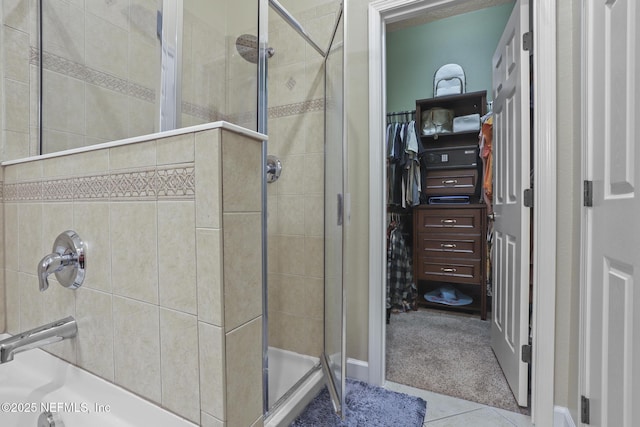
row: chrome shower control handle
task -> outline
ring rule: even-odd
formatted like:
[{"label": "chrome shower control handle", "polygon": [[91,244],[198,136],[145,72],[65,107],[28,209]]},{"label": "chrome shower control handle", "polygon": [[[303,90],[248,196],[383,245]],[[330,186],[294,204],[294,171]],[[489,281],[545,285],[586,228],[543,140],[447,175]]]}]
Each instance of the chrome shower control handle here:
[{"label": "chrome shower control handle", "polygon": [[38,268],[39,290],[44,291],[49,287],[48,276],[54,274],[61,285],[67,288],[76,289],[82,285],[85,275],[86,253],[86,246],[78,234],[71,230],[67,230],[59,235],[54,242],[52,253],[44,257],[40,262]]}]

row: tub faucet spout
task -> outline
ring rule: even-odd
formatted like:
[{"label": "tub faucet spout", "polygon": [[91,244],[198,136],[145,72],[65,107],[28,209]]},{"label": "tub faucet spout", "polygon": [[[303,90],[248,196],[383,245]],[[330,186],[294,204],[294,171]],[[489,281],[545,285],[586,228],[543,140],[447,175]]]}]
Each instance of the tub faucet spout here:
[{"label": "tub faucet spout", "polygon": [[76,337],[77,331],[77,325],[75,320],[71,315],[65,318],[15,335],[9,338],[0,341],[0,364],[8,362],[13,360],[14,354],[31,349],[40,347],[70,338]]}]

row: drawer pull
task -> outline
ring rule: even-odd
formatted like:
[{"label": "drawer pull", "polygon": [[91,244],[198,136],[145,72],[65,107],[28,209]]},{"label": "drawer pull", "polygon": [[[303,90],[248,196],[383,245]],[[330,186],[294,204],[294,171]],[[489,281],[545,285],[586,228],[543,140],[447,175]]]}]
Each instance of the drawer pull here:
[{"label": "drawer pull", "polygon": [[441,222],[443,224],[452,225],[457,223],[457,220],[453,219],[442,219]]},{"label": "drawer pull", "polygon": [[441,271],[447,273],[454,273],[458,270],[455,268],[443,268],[445,267],[441,268]]},{"label": "drawer pull", "polygon": [[446,180],[442,180],[442,184],[445,185],[454,185],[458,183],[459,182],[455,179],[450,179]]},{"label": "drawer pull", "polygon": [[442,248],[449,249],[454,249],[458,246],[456,244],[448,243],[442,243],[441,246]]}]

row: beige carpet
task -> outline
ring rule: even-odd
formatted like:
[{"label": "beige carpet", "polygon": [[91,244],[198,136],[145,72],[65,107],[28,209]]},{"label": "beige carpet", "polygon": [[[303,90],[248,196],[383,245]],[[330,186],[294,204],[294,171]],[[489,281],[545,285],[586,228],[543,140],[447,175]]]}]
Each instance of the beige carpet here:
[{"label": "beige carpet", "polygon": [[490,321],[481,321],[479,316],[425,309],[393,314],[387,327],[386,346],[386,379],[391,381],[520,413],[527,413],[526,409],[518,406],[490,346]]}]

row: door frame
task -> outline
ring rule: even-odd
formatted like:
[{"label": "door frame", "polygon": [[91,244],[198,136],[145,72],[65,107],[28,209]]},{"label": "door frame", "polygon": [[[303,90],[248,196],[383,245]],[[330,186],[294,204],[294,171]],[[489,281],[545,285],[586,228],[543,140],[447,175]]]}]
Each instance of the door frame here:
[{"label": "door frame", "polygon": [[[556,281],[556,144],[556,31],[534,30],[556,28],[556,5],[554,0],[533,0],[533,32],[535,51],[533,64],[534,78],[533,102],[536,107],[534,111],[533,152],[536,179],[535,184],[533,216],[533,258],[533,310],[532,314],[533,358],[531,385],[532,389],[531,416],[535,425],[553,425],[554,407],[555,309]],[[384,139],[384,126],[386,114],[385,54],[386,38],[385,24],[407,19],[430,10],[462,4],[466,0],[380,0],[370,3],[368,10],[369,62],[369,137],[370,141],[369,162],[369,342],[368,361],[369,383],[383,385],[385,381],[385,342],[386,318],[385,314],[386,240],[384,231],[386,226],[386,208],[384,192],[386,177]]]}]

